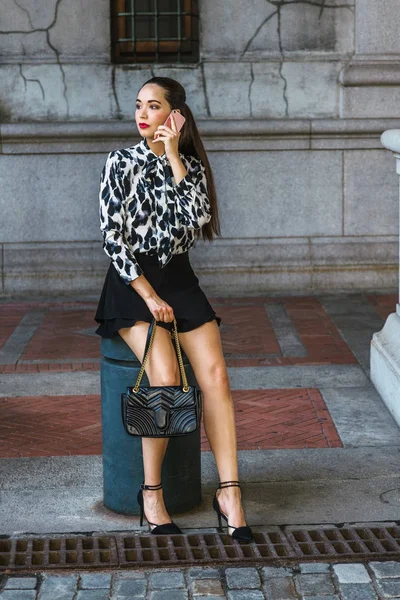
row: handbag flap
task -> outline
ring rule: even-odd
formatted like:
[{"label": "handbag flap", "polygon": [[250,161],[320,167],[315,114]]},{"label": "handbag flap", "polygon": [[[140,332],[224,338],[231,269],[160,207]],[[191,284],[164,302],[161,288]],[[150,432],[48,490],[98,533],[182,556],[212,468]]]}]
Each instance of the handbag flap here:
[{"label": "handbag flap", "polygon": [[140,386],[138,392],[134,392],[134,387],[128,387],[127,390],[128,402],[130,398],[134,402],[139,402],[149,408],[155,409],[158,404],[165,404],[168,408],[170,410],[178,409],[183,406],[188,406],[196,404],[196,397],[199,391],[195,386],[189,386],[189,390],[185,393],[182,389],[182,386]]}]

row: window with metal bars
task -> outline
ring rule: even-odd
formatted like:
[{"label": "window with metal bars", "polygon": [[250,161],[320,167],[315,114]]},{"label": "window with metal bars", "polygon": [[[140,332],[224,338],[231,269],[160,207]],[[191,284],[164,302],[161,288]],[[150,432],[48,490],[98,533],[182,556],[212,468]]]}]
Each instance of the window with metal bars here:
[{"label": "window with metal bars", "polygon": [[178,63],[199,62],[199,27],[198,0],[111,0],[111,15],[112,63],[138,63],[169,62]]}]

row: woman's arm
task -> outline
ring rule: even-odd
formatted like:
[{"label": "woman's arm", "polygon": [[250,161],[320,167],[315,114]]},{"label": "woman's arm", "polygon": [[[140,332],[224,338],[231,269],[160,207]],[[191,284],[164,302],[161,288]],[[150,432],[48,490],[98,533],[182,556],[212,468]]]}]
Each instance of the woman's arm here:
[{"label": "woman's arm", "polygon": [[178,157],[174,157],[169,160],[173,173],[175,181],[179,182],[173,188],[174,196],[174,206],[175,212],[180,223],[190,228],[198,229],[211,220],[211,210],[210,203],[207,192],[207,182],[205,168],[199,158],[194,156],[187,172],[178,154]]},{"label": "woman's arm", "polygon": [[125,284],[132,286],[144,300],[153,316],[158,320],[168,322],[173,320],[173,309],[159,297],[150,283],[144,275],[142,270],[136,259],[125,243],[123,236],[125,224],[125,214],[123,202],[124,196],[124,189],[122,179],[118,167],[119,161],[117,153],[114,151],[109,153],[101,175],[100,195],[100,226],[104,240],[103,247],[106,253],[113,261],[115,267]]},{"label": "woman's arm", "polygon": [[114,266],[125,284],[129,284],[144,273],[131,251],[127,247],[123,235],[125,223],[125,215],[123,202],[124,196],[124,192],[118,165],[119,161],[117,151],[113,151],[109,153],[101,174],[99,197],[99,206],[100,228],[103,235],[103,248],[106,253],[112,260]]}]

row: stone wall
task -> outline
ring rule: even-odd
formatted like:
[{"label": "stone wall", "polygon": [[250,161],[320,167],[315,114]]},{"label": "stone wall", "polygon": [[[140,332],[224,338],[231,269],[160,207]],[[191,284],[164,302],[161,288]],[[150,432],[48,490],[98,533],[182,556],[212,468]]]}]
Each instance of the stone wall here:
[{"label": "stone wall", "polygon": [[244,13],[242,4],[206,0],[200,3],[200,63],[187,65],[114,65],[110,63],[109,1],[99,0],[94,11],[85,0],[44,0],[34,7],[29,0],[0,1],[0,129],[1,143],[0,180],[2,296],[14,293],[99,292],[109,260],[101,247],[98,214],[98,188],[101,169],[108,151],[137,143],[140,139],[133,117],[137,90],[151,75],[169,75],[184,84],[213,168],[219,201],[222,233],[212,244],[199,242],[190,254],[204,289],[211,293],[298,292],[396,288],[398,269],[398,184],[393,157],[380,145],[380,134],[386,129],[399,127],[400,62],[399,13],[397,0],[249,0]]}]

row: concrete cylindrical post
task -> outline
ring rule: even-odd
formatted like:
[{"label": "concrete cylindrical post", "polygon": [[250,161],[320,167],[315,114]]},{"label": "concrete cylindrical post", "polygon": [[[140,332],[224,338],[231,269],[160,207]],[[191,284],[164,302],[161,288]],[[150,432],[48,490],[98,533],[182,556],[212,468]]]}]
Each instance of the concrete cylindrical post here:
[{"label": "concrete cylindrical post", "polygon": [[[136,515],[140,513],[136,498],[138,490],[144,478],[141,438],[129,435],[123,426],[121,410],[121,393],[126,391],[126,387],[134,385],[141,366],[140,362],[122,338],[117,334],[111,338],[102,338],[100,371],[101,379],[102,435],[103,488],[104,505],[115,512],[127,515]],[[162,469],[163,494],[167,510],[171,513],[178,513],[191,509],[201,503],[201,471],[200,448],[200,430],[188,435],[170,438]],[[185,353],[181,349],[183,362],[189,385],[197,385],[192,368]],[[147,386],[149,382],[145,372],[141,384]]]}]

